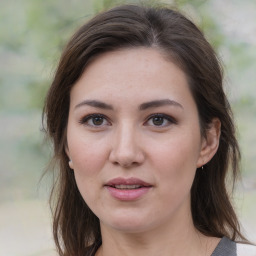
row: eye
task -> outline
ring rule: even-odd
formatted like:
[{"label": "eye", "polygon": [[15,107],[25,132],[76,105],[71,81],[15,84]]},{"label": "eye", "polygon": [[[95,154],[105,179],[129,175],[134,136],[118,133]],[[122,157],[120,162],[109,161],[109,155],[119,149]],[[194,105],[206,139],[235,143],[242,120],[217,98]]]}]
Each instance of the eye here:
[{"label": "eye", "polygon": [[84,117],[78,122],[84,125],[90,126],[93,127],[100,127],[110,125],[109,121],[107,119],[104,115],[100,114],[91,114],[89,115]]},{"label": "eye", "polygon": [[147,120],[146,125],[150,126],[161,127],[166,127],[170,125],[171,124],[175,124],[177,123],[175,119],[172,117],[168,115],[164,114],[152,114]]}]

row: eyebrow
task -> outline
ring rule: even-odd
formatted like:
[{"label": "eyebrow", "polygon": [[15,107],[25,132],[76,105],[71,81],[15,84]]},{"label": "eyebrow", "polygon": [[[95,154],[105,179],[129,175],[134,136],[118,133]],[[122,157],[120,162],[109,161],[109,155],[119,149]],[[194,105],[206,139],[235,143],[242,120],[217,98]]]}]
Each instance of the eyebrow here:
[{"label": "eyebrow", "polygon": [[[175,106],[180,108],[183,109],[183,106],[179,103],[173,100],[167,99],[163,99],[161,100],[154,100],[149,102],[143,103],[139,106],[139,110],[145,110],[151,108],[159,107],[167,105]],[[97,100],[85,100],[75,106],[75,109],[82,106],[86,106],[85,105],[93,107],[103,109],[112,110],[114,109],[113,106]]]},{"label": "eyebrow", "polygon": [[161,100],[156,100],[144,103],[139,106],[140,111],[141,110],[145,110],[149,108],[161,107],[162,106],[169,105],[178,107],[183,109],[183,106],[179,103],[173,100],[167,99],[163,99]]},{"label": "eyebrow", "polygon": [[87,100],[83,101],[75,106],[75,109],[82,106],[86,105],[91,106],[97,108],[104,109],[113,110],[113,107],[110,105],[100,101],[96,100]]}]

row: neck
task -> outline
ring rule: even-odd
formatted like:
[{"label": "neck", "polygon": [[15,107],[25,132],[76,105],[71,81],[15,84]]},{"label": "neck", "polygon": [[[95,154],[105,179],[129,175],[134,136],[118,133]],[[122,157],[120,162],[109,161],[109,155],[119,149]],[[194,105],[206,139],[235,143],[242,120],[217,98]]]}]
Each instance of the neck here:
[{"label": "neck", "polygon": [[[102,245],[95,256],[115,256],[119,255],[128,256],[140,255],[155,256],[155,255],[162,256],[170,256],[168,255],[177,256],[183,255],[190,256],[210,256],[220,239],[205,236],[196,230],[193,224],[191,216],[182,223],[182,222],[166,223],[161,227],[147,231],[135,233],[129,233],[116,230],[101,225],[102,237]],[[179,223],[179,225],[175,224]]]}]

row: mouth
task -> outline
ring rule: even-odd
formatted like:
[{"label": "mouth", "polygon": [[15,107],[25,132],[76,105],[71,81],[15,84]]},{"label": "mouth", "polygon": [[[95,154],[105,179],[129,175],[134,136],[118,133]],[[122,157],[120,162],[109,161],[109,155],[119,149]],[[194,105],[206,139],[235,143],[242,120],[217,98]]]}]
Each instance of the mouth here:
[{"label": "mouth", "polygon": [[113,198],[123,201],[129,201],[136,200],[140,198],[148,192],[153,186],[150,184],[142,180],[135,178],[123,179],[125,178],[116,178],[112,180],[111,180],[104,185],[107,189]]},{"label": "mouth", "polygon": [[119,177],[121,178],[116,178],[111,180],[104,185],[106,186],[122,190],[128,190],[137,189],[145,187],[152,187],[152,185],[140,179],[136,178],[123,178]]},{"label": "mouth", "polygon": [[[146,186],[136,185],[129,185],[119,184],[121,185],[116,185],[108,186],[116,189],[126,190],[129,190],[142,188],[146,187]],[[147,187],[151,187],[149,186],[147,186]]]},{"label": "mouth", "polygon": [[109,187],[111,187],[122,190],[127,190],[138,189],[144,187],[144,186],[133,184],[135,185],[127,185],[122,184],[118,185],[113,185]]}]

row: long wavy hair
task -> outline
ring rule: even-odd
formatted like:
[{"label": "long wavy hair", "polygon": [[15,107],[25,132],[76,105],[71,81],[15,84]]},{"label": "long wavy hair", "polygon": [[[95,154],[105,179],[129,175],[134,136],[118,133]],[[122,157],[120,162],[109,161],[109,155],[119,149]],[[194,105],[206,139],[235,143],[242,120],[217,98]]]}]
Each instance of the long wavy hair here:
[{"label": "long wavy hair", "polygon": [[[221,122],[221,133],[218,151],[208,164],[204,165],[204,170],[198,169],[196,173],[191,192],[191,206],[194,225],[200,232],[208,236],[219,237],[226,236],[233,240],[247,241],[240,232],[239,222],[231,203],[232,188],[239,174],[239,165],[240,155],[229,103],[223,90],[223,72],[219,61],[213,49],[202,33],[192,22],[177,11],[163,7],[151,7],[132,5],[122,5],[106,11],[99,14],[82,26],[71,38],[63,52],[52,83],[46,98],[43,114],[44,129],[48,137],[52,140],[54,148],[53,157],[54,170],[57,174],[51,194],[51,204],[53,215],[53,235],[60,256],[80,256],[90,255],[101,243],[101,236],[99,220],[90,209],[80,194],[76,184],[73,171],[69,167],[65,147],[71,88],[76,83],[91,60],[104,53],[124,48],[149,47],[158,49],[171,61],[180,67],[186,74],[191,92],[196,103],[199,114],[201,132],[204,137],[207,129],[213,118],[218,118]],[[227,182],[227,176],[232,179]]]}]

